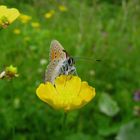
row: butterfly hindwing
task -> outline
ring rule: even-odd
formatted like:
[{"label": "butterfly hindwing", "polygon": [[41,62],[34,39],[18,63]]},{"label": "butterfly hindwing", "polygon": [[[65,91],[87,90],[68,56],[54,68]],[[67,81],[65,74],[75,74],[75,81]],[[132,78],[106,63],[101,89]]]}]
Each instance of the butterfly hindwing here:
[{"label": "butterfly hindwing", "polygon": [[53,83],[53,82],[55,78],[55,77],[59,76],[60,72],[60,67],[62,64],[63,60],[62,59],[60,60],[56,59],[52,61],[51,61],[47,67],[45,74],[45,82],[49,81],[49,82]]}]

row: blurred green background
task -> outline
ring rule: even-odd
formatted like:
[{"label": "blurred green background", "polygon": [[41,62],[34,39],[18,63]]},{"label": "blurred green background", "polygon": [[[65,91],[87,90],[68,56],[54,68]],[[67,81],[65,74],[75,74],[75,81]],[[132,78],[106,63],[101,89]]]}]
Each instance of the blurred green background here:
[{"label": "blurred green background", "polygon": [[[19,18],[6,29],[0,30],[0,72],[7,66],[11,64],[18,67],[19,77],[12,80],[0,80],[0,140],[51,140],[55,139],[68,140],[140,140],[140,62],[139,58],[140,54],[140,0],[69,0],[12,0],[0,0],[0,5],[5,5],[17,8],[23,14],[28,15]],[[65,132],[62,132],[61,127],[63,119],[63,112],[54,110],[36,97],[36,87],[43,81],[43,77],[48,61],[50,43],[52,39],[57,39],[71,55],[75,58],[78,75],[84,80],[88,81],[89,84],[96,88],[96,96],[91,102],[81,109],[69,112],[65,128]],[[100,62],[94,61],[101,58]]]}]

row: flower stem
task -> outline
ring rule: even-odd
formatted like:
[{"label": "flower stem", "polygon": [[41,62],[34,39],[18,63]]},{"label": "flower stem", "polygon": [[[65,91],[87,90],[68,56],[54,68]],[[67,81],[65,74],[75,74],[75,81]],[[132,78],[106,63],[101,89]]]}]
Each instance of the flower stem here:
[{"label": "flower stem", "polygon": [[64,111],[63,118],[61,127],[62,135],[64,135],[65,134],[67,129],[66,128],[67,115],[66,111],[65,113]]}]

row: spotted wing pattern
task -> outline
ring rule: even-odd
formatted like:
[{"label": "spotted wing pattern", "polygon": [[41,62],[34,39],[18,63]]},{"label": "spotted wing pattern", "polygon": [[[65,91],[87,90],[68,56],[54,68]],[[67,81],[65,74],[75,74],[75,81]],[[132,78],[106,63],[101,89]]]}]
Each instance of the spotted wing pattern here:
[{"label": "spotted wing pattern", "polygon": [[54,59],[56,60],[51,61],[47,67],[45,74],[45,83],[48,82],[50,82],[54,84],[54,82],[55,78],[59,76],[61,73],[60,69],[61,71],[61,65],[62,67],[63,60],[58,60]]},{"label": "spotted wing pattern", "polygon": [[54,40],[51,42],[50,51],[50,62],[56,59],[58,60],[62,59],[66,59],[66,54],[64,49],[60,43],[56,40]]}]

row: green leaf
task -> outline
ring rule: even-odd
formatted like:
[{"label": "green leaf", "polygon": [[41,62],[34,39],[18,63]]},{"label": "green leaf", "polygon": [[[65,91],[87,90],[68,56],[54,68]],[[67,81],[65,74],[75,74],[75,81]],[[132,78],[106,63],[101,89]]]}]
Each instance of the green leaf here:
[{"label": "green leaf", "polygon": [[108,94],[104,93],[102,94],[101,95],[99,99],[99,108],[101,112],[107,115],[112,117],[116,115],[119,111],[120,110],[116,101],[113,100]]},{"label": "green leaf", "polygon": [[116,134],[120,128],[121,124],[121,122],[114,122],[116,123],[113,122],[111,117],[106,116],[100,113],[101,114],[96,114],[95,121],[96,119],[96,124],[98,133],[100,136],[104,136],[104,137]]},{"label": "green leaf", "polygon": [[136,121],[129,122],[129,123],[124,125],[121,127],[119,132],[116,138],[116,140],[140,140],[140,120],[134,120]]}]

